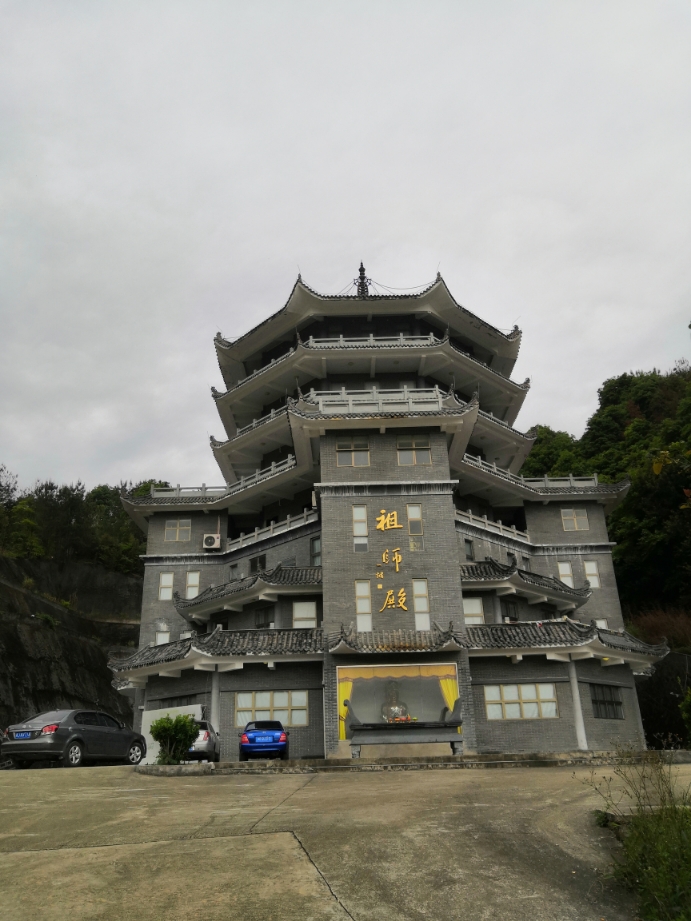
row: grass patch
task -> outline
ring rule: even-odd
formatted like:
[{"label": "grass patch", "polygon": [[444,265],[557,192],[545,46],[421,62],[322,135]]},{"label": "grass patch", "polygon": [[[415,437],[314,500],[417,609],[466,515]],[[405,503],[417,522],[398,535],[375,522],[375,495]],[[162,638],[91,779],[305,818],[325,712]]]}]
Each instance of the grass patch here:
[{"label": "grass patch", "polygon": [[626,753],[621,753],[621,761],[613,770],[612,776],[598,777],[594,771],[585,782],[603,799],[604,809],[596,811],[595,820],[599,826],[612,828],[621,842],[622,851],[614,866],[614,876],[637,893],[639,900],[639,914],[642,921],[691,921],[691,787],[680,787],[668,752]]}]

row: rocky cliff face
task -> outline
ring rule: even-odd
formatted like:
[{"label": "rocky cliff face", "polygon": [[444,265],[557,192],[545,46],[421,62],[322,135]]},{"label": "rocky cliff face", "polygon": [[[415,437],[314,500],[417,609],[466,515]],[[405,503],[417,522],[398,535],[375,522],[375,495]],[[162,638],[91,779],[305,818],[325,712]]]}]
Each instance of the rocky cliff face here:
[{"label": "rocky cliff face", "polygon": [[[43,597],[37,592],[38,584],[31,589],[15,583],[14,579],[37,578],[26,574],[26,562],[0,559],[0,728],[40,712],[60,708],[85,707],[103,709],[130,725],[132,721],[132,700],[112,688],[112,674],[107,666],[108,655],[132,653],[138,642],[138,623],[128,623],[122,615],[132,613],[134,606],[134,594],[127,581],[113,597],[104,592],[102,601],[94,590],[90,609],[95,613],[122,617],[117,620],[96,620]],[[51,573],[48,563],[40,586],[51,585],[55,590],[55,597],[63,597],[76,580],[69,580],[65,574]],[[110,584],[112,573],[91,573],[91,585]],[[88,584],[86,577],[79,584]],[[123,608],[123,599],[130,600]]]}]

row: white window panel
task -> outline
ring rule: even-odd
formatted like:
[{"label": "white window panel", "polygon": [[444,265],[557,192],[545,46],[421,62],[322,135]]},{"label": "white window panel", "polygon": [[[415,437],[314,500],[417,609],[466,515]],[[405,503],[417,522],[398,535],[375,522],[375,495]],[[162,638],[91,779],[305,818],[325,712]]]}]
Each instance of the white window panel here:
[{"label": "white window panel", "polygon": [[480,596],[473,598],[463,598],[463,604],[464,620],[467,625],[473,625],[482,624],[485,622],[484,615],[483,600]]},{"label": "white window panel", "polygon": [[590,582],[591,589],[600,589],[601,587],[599,569],[597,561],[584,561],[585,578]]},{"label": "white window panel", "polygon": [[317,604],[313,601],[297,601],[293,603],[293,628],[316,628],[317,624]]},{"label": "white window panel", "polygon": [[200,572],[187,572],[186,577],[186,596],[187,600],[195,598],[199,594],[200,576]]},{"label": "white window panel", "polygon": [[174,573],[170,572],[161,572],[159,575],[159,589],[158,596],[159,600],[172,600],[173,594],[173,585]]},{"label": "white window panel", "polygon": [[574,588],[574,583],[571,563],[566,561],[560,561],[557,563],[559,575],[559,580],[569,587]]}]

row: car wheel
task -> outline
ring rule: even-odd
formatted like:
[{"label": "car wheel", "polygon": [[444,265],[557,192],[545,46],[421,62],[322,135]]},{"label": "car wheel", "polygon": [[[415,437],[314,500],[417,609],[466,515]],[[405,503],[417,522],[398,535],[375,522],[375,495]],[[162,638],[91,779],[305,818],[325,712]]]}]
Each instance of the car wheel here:
[{"label": "car wheel", "polygon": [[220,752],[216,752],[214,755],[213,759],[214,763],[218,763],[221,761],[221,757]]},{"label": "car wheel", "polygon": [[78,767],[83,765],[83,746],[78,742],[71,742],[68,746],[64,754],[63,761],[64,766],[69,767]]},{"label": "car wheel", "polygon": [[126,759],[126,763],[135,766],[139,764],[143,759],[144,755],[141,743],[135,741],[130,747]]},{"label": "car wheel", "polygon": [[248,761],[248,754],[243,752],[240,752],[239,757],[239,761],[242,762]]},{"label": "car wheel", "polygon": [[287,748],[286,750],[282,752],[280,756],[280,760],[286,761],[291,759],[289,757],[289,752]]}]

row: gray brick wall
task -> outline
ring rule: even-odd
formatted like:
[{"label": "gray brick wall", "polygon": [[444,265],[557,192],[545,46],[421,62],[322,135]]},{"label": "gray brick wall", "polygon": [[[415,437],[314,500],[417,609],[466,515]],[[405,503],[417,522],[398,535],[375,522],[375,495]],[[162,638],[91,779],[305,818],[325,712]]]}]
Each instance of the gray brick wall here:
[{"label": "gray brick wall", "polygon": [[[359,433],[355,430],[352,434],[362,434],[370,440],[370,465],[363,467],[337,467],[336,446],[337,437],[350,434],[346,432],[340,433],[330,432],[320,438],[320,475],[323,482],[341,482],[407,480],[413,481],[444,480],[450,477],[446,439],[446,435],[439,432],[426,433],[424,429],[398,429],[397,431],[380,434],[371,430]],[[402,435],[419,432],[429,434],[432,464],[417,466],[398,466],[397,434]]]},{"label": "gray brick wall", "polygon": [[[565,500],[559,500],[545,505],[541,503],[526,502],[524,507],[527,527],[532,542],[544,544],[554,543],[558,544],[606,542],[608,538],[604,508],[595,501],[582,502]],[[589,529],[574,531],[564,531],[562,521],[561,512],[562,508],[567,509],[577,508],[587,510]]]}]

